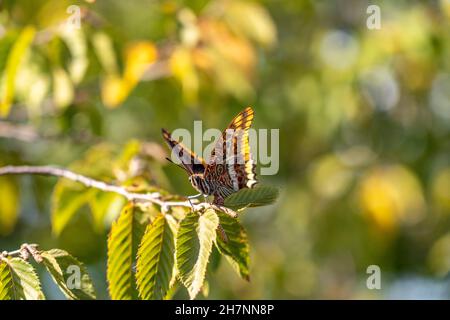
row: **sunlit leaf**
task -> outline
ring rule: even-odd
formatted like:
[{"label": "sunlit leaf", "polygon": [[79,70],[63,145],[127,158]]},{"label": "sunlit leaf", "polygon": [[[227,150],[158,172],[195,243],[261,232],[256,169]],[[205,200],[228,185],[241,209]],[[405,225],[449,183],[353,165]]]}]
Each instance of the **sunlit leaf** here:
[{"label": "sunlit leaf", "polygon": [[93,34],[92,37],[92,41],[94,48],[96,54],[103,68],[107,74],[115,75],[119,75],[119,69],[117,63],[117,59],[112,41],[112,39],[105,33],[100,31]]},{"label": "sunlit leaf", "polygon": [[163,299],[167,294],[172,276],[174,264],[174,236],[170,226],[164,215],[160,214],[152,223],[148,225],[144,236],[138,250],[136,267],[137,271],[136,276],[138,288],[140,297],[145,300],[154,299]]},{"label": "sunlit leaf", "polygon": [[216,244],[220,252],[225,255],[227,259],[231,264],[239,275],[245,280],[249,280],[249,245],[247,235],[245,230],[238,220],[227,215],[221,212],[217,212],[220,220],[220,225],[225,233],[227,241],[226,241],[218,234],[216,238]]},{"label": "sunlit leaf", "polygon": [[175,277],[175,281],[171,284],[169,289],[166,295],[163,299],[165,300],[169,300],[173,299],[174,295],[178,292],[179,289],[181,284],[179,282]]},{"label": "sunlit leaf", "polygon": [[30,117],[37,117],[41,115],[42,109],[42,105],[50,90],[51,86],[51,74],[49,74],[43,64],[45,60],[42,56],[35,54],[28,53],[22,62],[16,77],[15,90],[16,99],[27,107]]},{"label": "sunlit leaf", "polygon": [[12,102],[14,98],[15,86],[15,80],[17,72],[24,56],[34,37],[36,31],[35,31],[34,27],[29,26],[23,29],[13,46],[8,56],[6,65],[5,76],[3,86],[3,92],[1,92],[0,109],[0,117],[6,117],[9,113]]},{"label": "sunlit leaf", "polygon": [[124,73],[124,77],[125,81],[133,84],[140,80],[140,79],[151,64],[157,59],[158,55],[157,50],[155,46],[152,42],[145,41],[141,41],[132,44],[127,48],[126,52],[126,56]]},{"label": "sunlit leaf", "polygon": [[450,233],[447,233],[436,241],[431,248],[428,257],[428,264],[432,272],[439,276],[444,277],[450,273]]},{"label": "sunlit leaf", "polygon": [[154,63],[158,55],[157,50],[153,43],[144,41],[134,43],[127,48],[125,58],[124,72],[123,77],[115,73],[109,73],[102,82],[102,102],[108,107],[114,108],[121,104],[128,96],[152,63]]},{"label": "sunlit leaf", "polygon": [[44,300],[45,297],[41,289],[40,282],[32,265],[20,258],[16,257],[12,258],[5,258],[0,261],[0,300]]},{"label": "sunlit leaf", "polygon": [[133,269],[133,265],[138,246],[144,233],[145,228],[149,221],[145,214],[131,204],[125,206],[117,220],[113,223],[108,240],[108,253],[107,276],[111,298],[115,300],[128,300],[137,298],[137,294],[135,284],[135,279]]},{"label": "sunlit leaf", "polygon": [[[59,235],[61,232],[84,206],[89,209],[88,205],[93,201],[98,194],[104,192],[94,188],[88,188],[81,184],[65,179],[60,179],[55,186],[52,196],[52,212],[51,216],[52,224],[52,229],[55,235]],[[68,167],[75,172],[97,179],[107,182],[112,179],[111,165],[111,160],[115,155],[115,150],[111,145],[102,143],[90,148],[83,158],[76,161]],[[94,221],[97,221],[98,216],[94,216]]]},{"label": "sunlit leaf", "polygon": [[86,38],[84,32],[82,28],[67,28],[63,27],[62,29],[61,36],[67,45],[71,54],[71,59],[68,68],[69,73],[71,81],[75,84],[80,83],[84,76],[88,67],[87,47]]},{"label": "sunlit leaf", "polygon": [[113,168],[112,169],[116,177],[117,177],[122,181],[126,180],[129,178],[134,177],[139,169],[139,166],[134,165],[133,160],[137,158],[137,157],[141,151],[141,143],[137,140],[131,140],[123,147],[122,151],[113,164]]},{"label": "sunlit leaf", "polygon": [[91,211],[95,229],[99,232],[102,232],[105,228],[110,226],[112,221],[116,219],[119,215],[126,201],[124,197],[118,194],[114,193],[102,192],[97,192],[94,196],[90,198],[89,204]]},{"label": "sunlit leaf", "polygon": [[[59,235],[79,210],[91,200],[99,191],[96,189],[88,189],[83,186],[63,180],[60,180],[55,187],[52,196],[52,213],[51,215],[52,229],[55,235]],[[75,188],[69,187],[74,186]]]},{"label": "sunlit leaf", "polygon": [[62,68],[58,67],[53,70],[53,99],[56,107],[60,108],[64,108],[71,104],[74,98],[74,90],[72,82],[69,76],[66,71]]},{"label": "sunlit leaf", "polygon": [[238,34],[243,34],[265,46],[270,46],[274,44],[276,40],[276,27],[267,10],[261,5],[252,1],[229,1],[224,17],[230,27]]},{"label": "sunlit leaf", "polygon": [[53,249],[48,251],[43,251],[40,253],[43,259],[43,262],[45,266],[55,282],[67,298],[77,300],[95,299],[95,293],[92,281],[84,265],[64,250],[57,249]]},{"label": "sunlit leaf", "polygon": [[188,49],[184,48],[178,48],[171,56],[169,65],[172,72],[176,79],[178,79],[182,85],[183,93],[185,100],[189,102],[195,102],[197,99],[197,93],[199,89],[199,80],[197,72],[194,65],[191,54]]},{"label": "sunlit leaf", "polygon": [[0,199],[2,199],[0,202],[0,235],[4,236],[12,232],[15,225],[17,221],[18,216],[19,200],[19,190],[14,180],[10,177],[0,177]]},{"label": "sunlit leaf", "polygon": [[1,72],[2,74],[5,69],[7,62],[8,55],[16,39],[16,36],[14,32],[6,32],[0,40],[0,74]]},{"label": "sunlit leaf", "polygon": [[126,85],[124,81],[120,76],[116,75],[107,75],[103,81],[101,87],[101,93],[102,101],[106,106],[111,107],[116,107],[125,100],[129,93],[129,89]]},{"label": "sunlit leaf", "polygon": [[271,204],[275,202],[279,194],[279,190],[275,187],[267,186],[261,186],[251,189],[243,189],[231,195],[225,199],[225,206],[232,208],[241,208],[249,206],[251,207],[262,206]]},{"label": "sunlit leaf", "polygon": [[415,174],[405,167],[400,165],[388,165],[384,166],[378,166],[369,170],[361,179],[359,190],[359,195],[364,214],[378,227],[384,231],[384,234],[395,231],[400,224],[411,225],[417,223],[424,215],[424,197],[422,193],[422,189],[419,181]]},{"label": "sunlit leaf", "polygon": [[213,210],[209,209],[199,216],[198,212],[190,212],[182,221],[178,230],[176,241],[176,263],[179,274],[181,280],[188,290],[190,298],[194,299],[201,289],[204,281],[207,266],[213,243],[216,238],[216,231],[219,221],[217,214]]}]

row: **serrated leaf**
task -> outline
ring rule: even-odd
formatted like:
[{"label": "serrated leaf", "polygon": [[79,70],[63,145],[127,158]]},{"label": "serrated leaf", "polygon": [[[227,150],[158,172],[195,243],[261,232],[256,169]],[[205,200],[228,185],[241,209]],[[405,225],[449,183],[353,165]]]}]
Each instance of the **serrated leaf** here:
[{"label": "serrated leaf", "polygon": [[178,290],[180,287],[180,283],[176,277],[173,282],[173,283],[170,284],[170,287],[167,293],[163,299],[166,300],[172,300],[174,296],[178,291]]},{"label": "serrated leaf", "polygon": [[245,230],[238,220],[227,215],[221,212],[217,212],[220,220],[220,224],[227,237],[227,243],[219,236],[216,237],[216,245],[218,249],[227,259],[239,275],[244,279],[248,281],[249,279],[249,245],[247,235]]},{"label": "serrated leaf", "polygon": [[11,274],[10,269],[6,262],[2,260],[0,260],[0,300],[7,300],[14,299],[13,296],[14,292],[12,289],[12,278]]},{"label": "serrated leaf", "polygon": [[[215,246],[213,246],[212,251],[210,256],[210,260],[208,266],[207,272],[212,274],[216,273],[220,265],[222,259],[222,255],[220,251],[218,250],[217,245]],[[216,240],[217,242],[217,237],[221,237],[219,236],[221,235],[217,234]]]},{"label": "serrated leaf", "polygon": [[137,256],[137,274],[136,272],[137,285],[140,297],[145,300],[154,299],[163,299],[166,295],[169,289],[170,283],[174,269],[174,236],[170,223],[164,215],[160,214],[147,228],[139,248]]},{"label": "serrated leaf", "polygon": [[128,300],[137,298],[133,268],[134,258],[136,255],[138,245],[144,233],[145,227],[149,221],[148,217],[136,207],[131,204],[124,207],[118,219],[113,223],[108,240],[108,252],[107,275],[109,286],[110,297],[115,300]]},{"label": "serrated leaf", "polygon": [[17,257],[13,258],[5,258],[0,263],[0,300],[44,300],[45,297],[42,291],[39,279],[35,272],[35,271],[31,264],[20,258]]},{"label": "serrated leaf", "polygon": [[200,216],[195,212],[191,212],[181,221],[176,238],[176,263],[180,278],[182,282],[188,290],[190,298],[194,299],[202,287],[205,277],[207,266],[213,243],[216,238],[216,230],[219,223],[218,217],[214,210],[208,209]]},{"label": "serrated leaf", "polygon": [[65,251],[58,249],[47,250],[40,253],[43,259],[43,262],[46,268],[51,275],[54,281],[68,299],[81,300],[95,299],[95,293],[92,281],[84,265],[74,257]]},{"label": "serrated leaf", "polygon": [[254,207],[268,205],[274,203],[280,193],[276,187],[268,186],[260,186],[255,188],[251,189],[246,188],[232,194],[224,200],[224,205],[227,207],[233,208]]},{"label": "serrated leaf", "polygon": [[7,300],[11,299],[11,291],[10,289],[12,280],[8,265],[2,260],[0,260],[0,300]]}]

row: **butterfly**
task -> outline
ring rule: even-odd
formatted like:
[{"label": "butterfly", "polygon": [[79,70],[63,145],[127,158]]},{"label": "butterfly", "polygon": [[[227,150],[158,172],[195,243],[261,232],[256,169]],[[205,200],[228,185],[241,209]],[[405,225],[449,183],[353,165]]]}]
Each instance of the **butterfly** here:
[{"label": "butterfly", "polygon": [[254,115],[252,107],[247,107],[236,116],[218,138],[216,142],[209,158],[207,161],[197,155],[178,141],[172,138],[171,134],[167,130],[162,129],[163,137],[172,151],[172,155],[176,157],[181,164],[180,166],[188,173],[190,182],[194,188],[200,192],[198,196],[202,195],[206,197],[210,195],[214,196],[213,204],[223,205],[226,197],[244,188],[253,188],[257,183],[255,170],[256,166],[250,151],[249,138],[249,129],[251,126]]}]

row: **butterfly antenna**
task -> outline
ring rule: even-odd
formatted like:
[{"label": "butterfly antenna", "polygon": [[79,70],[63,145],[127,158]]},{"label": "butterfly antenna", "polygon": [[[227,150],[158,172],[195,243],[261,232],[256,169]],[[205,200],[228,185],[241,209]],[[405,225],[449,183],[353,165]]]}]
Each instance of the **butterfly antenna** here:
[{"label": "butterfly antenna", "polygon": [[167,160],[173,164],[174,164],[181,168],[182,170],[183,168],[183,171],[187,172],[185,168],[179,164],[176,163],[171,160],[170,158],[166,157],[166,161]]}]

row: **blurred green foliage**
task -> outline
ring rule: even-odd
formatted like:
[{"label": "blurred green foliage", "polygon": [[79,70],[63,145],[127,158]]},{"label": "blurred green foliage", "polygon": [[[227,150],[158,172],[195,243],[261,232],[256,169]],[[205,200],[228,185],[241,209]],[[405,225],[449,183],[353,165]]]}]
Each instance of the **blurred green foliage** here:
[{"label": "blurred green foliage", "polygon": [[[0,2],[0,72],[2,76],[0,110],[0,164],[63,165],[102,180],[124,182],[135,175],[180,195],[193,194],[185,174],[164,160],[160,127],[193,129],[193,120],[202,119],[207,127],[222,129],[246,104],[254,106],[256,128],[280,128],[280,169],[277,175],[259,177],[262,182],[280,186],[282,196],[274,206],[249,209],[241,218],[248,232],[251,248],[250,282],[243,281],[222,262],[209,281],[209,298],[450,298],[450,6],[448,1],[307,1],[181,0],[153,1],[46,1],[22,0]],[[65,189],[67,182],[47,177],[0,177],[0,250],[13,249],[25,241],[66,250],[87,264],[100,298],[107,298],[106,269],[106,235],[120,208],[120,200],[87,189],[73,195]],[[366,268],[375,263],[382,270],[382,290],[366,289]],[[370,30],[366,26],[368,4],[378,4],[381,9],[381,30]],[[67,27],[69,5],[80,6],[81,28]],[[146,141],[137,162],[132,162],[133,141]],[[51,220],[52,205],[75,219]],[[175,297],[186,298],[188,292],[178,291]],[[61,298],[55,289],[46,297]],[[49,200],[60,192],[59,203]]]}]

